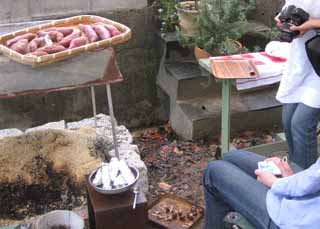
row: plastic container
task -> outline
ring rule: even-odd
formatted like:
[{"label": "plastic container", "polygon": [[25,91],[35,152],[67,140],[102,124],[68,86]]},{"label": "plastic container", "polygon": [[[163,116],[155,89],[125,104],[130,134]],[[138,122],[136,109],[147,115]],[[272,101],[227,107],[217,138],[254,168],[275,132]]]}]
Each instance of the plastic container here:
[{"label": "plastic container", "polygon": [[46,229],[57,228],[76,229],[83,229],[84,227],[84,220],[74,212],[66,210],[57,210],[48,213],[40,217],[37,221],[35,227],[35,229]]}]

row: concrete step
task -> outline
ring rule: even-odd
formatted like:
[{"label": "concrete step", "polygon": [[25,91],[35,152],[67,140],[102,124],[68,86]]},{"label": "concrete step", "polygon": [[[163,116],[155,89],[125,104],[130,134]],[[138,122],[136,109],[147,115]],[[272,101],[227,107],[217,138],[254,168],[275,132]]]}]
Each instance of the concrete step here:
[{"label": "concrete step", "polygon": [[[221,133],[221,101],[220,97],[213,97],[208,96],[186,100],[171,101],[170,121],[173,128],[179,136],[188,140],[201,138],[210,135],[215,135]],[[264,128],[276,125],[281,125],[281,108],[279,104],[275,99],[276,87],[272,90],[269,89],[265,90],[242,94],[233,94],[231,100],[231,131],[238,131],[257,128]]]},{"label": "concrete step", "polygon": [[213,96],[216,94],[220,93],[220,88],[211,82],[215,80],[211,77],[208,73],[202,72],[198,64],[193,62],[172,62],[164,64],[164,71],[158,75],[157,83],[170,97],[171,101],[178,100],[185,100],[203,96]]}]

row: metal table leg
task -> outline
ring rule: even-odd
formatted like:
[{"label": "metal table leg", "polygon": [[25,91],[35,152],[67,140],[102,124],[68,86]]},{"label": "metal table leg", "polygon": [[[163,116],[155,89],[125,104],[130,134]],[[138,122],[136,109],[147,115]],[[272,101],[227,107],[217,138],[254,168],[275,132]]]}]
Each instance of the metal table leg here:
[{"label": "metal table leg", "polygon": [[91,86],[91,95],[93,110],[94,119],[95,123],[95,128],[97,128],[97,120],[96,116],[97,114],[96,110],[96,106],[95,91],[94,86]]},{"label": "metal table leg", "polygon": [[113,137],[114,147],[116,156],[120,161],[120,156],[117,143],[116,128],[115,130],[116,123],[113,110],[113,104],[112,100],[111,89],[110,84],[106,84],[107,94],[109,109],[110,116],[111,120],[112,131]]},{"label": "metal table leg", "polygon": [[222,155],[227,152],[229,151],[230,137],[230,102],[231,84],[231,80],[222,80],[222,103],[221,110],[222,108],[221,117],[221,133],[222,151]]}]

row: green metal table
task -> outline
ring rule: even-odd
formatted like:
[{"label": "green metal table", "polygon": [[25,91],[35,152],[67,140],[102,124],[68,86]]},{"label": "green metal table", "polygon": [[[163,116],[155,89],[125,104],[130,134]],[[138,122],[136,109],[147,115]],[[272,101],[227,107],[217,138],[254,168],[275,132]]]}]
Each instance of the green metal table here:
[{"label": "green metal table", "polygon": [[[229,151],[230,137],[230,107],[231,87],[233,79],[219,79],[220,82],[221,80],[222,86],[222,91],[221,112],[221,134],[222,154],[223,154]],[[199,61],[199,65],[207,71],[210,72],[213,77],[214,77],[212,73],[210,62],[211,61],[207,58],[208,59],[200,59]]]}]

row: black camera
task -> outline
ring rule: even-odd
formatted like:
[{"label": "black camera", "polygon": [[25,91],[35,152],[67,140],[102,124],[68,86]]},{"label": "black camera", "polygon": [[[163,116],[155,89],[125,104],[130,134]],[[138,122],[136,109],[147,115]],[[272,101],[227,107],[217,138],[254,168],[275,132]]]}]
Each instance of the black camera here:
[{"label": "black camera", "polygon": [[280,40],[284,42],[290,42],[299,35],[299,31],[294,31],[290,30],[291,25],[299,26],[309,20],[309,14],[305,11],[304,10],[293,5],[290,5],[283,10],[282,10],[279,16],[279,20],[281,21],[282,25],[280,29],[281,31]]}]

